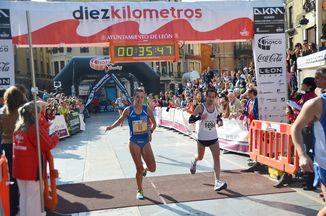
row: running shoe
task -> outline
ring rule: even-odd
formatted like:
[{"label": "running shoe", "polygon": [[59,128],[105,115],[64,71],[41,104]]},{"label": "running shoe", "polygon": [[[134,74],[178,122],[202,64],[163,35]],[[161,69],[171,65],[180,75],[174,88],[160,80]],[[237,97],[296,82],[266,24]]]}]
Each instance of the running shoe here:
[{"label": "running shoe", "polygon": [[214,189],[216,191],[221,191],[219,190],[226,189],[227,188],[227,184],[224,182],[220,180],[215,180],[215,184]]},{"label": "running shoe", "polygon": [[192,161],[191,162],[190,173],[193,174],[197,173],[196,172],[196,162]]},{"label": "running shoe", "polygon": [[143,200],[144,199],[144,195],[143,190],[137,190],[137,193],[136,198],[140,200]]}]

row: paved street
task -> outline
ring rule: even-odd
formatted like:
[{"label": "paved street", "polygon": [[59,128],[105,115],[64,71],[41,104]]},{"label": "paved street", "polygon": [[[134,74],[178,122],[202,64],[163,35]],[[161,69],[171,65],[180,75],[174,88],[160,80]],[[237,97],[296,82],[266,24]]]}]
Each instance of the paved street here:
[{"label": "paved street", "polygon": [[[100,113],[102,114],[92,115],[86,122],[87,130],[69,138],[62,140],[52,152],[55,159],[55,165],[59,172],[58,184],[66,184],[113,179],[133,178],[135,174],[135,168],[129,153],[128,144],[129,131],[125,121],[124,127],[119,127],[108,133],[104,133],[105,126],[111,124],[118,116],[113,113]],[[317,210],[321,208],[323,204],[317,192],[306,192],[299,188],[293,188],[297,192],[288,193],[265,195],[220,199],[169,204],[134,207],[87,212],[83,212],[74,214],[79,216],[98,215],[102,216],[107,215],[165,215],[266,215],[316,215]],[[163,128],[157,128],[153,135],[152,147],[156,158],[157,166],[157,171],[154,173],[149,173],[149,176],[158,176],[180,174],[185,174],[189,173],[189,163],[196,151],[196,142],[193,140],[175,131]],[[248,157],[241,155],[229,153],[225,154],[221,153],[221,166],[222,170],[236,170],[246,168]],[[197,167],[199,172],[205,172],[212,171],[213,160],[209,150],[207,151],[204,160],[200,162]],[[122,194],[122,196],[130,196],[130,194]]]}]

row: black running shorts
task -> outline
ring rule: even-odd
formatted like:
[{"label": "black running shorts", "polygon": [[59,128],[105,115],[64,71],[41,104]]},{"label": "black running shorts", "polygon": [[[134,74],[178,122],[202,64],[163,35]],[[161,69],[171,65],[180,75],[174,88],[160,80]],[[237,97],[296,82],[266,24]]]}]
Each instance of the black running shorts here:
[{"label": "black running shorts", "polygon": [[218,142],[218,137],[217,139],[209,140],[198,140],[198,144],[199,143],[205,146],[206,147],[207,147],[214,144]]}]

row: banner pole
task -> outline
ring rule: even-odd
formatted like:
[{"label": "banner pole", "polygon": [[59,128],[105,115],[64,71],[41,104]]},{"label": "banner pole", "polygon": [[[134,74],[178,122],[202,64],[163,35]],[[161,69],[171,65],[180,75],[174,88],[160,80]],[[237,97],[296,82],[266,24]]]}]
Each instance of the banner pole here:
[{"label": "banner pole", "polygon": [[39,117],[37,103],[37,98],[38,88],[36,87],[36,83],[34,65],[32,41],[31,28],[30,16],[29,11],[26,11],[27,24],[28,34],[29,51],[30,59],[30,68],[32,76],[32,89],[34,105],[35,120],[36,132],[37,149],[38,157],[38,163],[39,183],[40,189],[41,207],[41,211],[43,214],[44,210],[44,206],[43,187],[42,163],[41,156],[40,135],[39,126]]}]

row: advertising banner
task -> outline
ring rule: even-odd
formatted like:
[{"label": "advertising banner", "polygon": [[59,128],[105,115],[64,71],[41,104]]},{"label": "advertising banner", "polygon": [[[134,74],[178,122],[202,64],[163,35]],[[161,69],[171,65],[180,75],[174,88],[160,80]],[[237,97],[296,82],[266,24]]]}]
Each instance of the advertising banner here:
[{"label": "advertising banner", "polygon": [[[227,4],[223,1],[209,2],[144,2],[140,3],[136,2],[19,2],[0,2],[0,8],[10,9],[11,13],[12,38],[14,43],[18,45],[28,45],[28,39],[26,21],[26,11],[29,10],[31,17],[31,27],[33,42],[34,46],[51,46],[62,44],[73,46],[77,46],[89,44],[106,44],[109,42],[135,42],[144,41],[148,42],[171,41],[185,41],[189,42],[202,41],[238,41],[249,40],[253,38],[253,8],[263,6],[268,7],[275,7],[275,5],[282,5],[282,1],[278,0],[263,0],[259,1],[228,1]],[[259,13],[266,13],[265,10]]]},{"label": "advertising banner", "polygon": [[284,7],[264,7],[262,8],[254,8],[254,12],[255,34],[253,44],[256,77],[257,81],[259,115],[259,119],[277,122],[286,122],[286,117],[285,113],[287,97],[287,87],[286,64],[286,40],[284,30]]},{"label": "advertising banner", "polygon": [[56,132],[59,134],[59,139],[65,138],[70,136],[65,119],[63,115],[56,115],[54,120],[50,122],[49,133],[50,135]]},{"label": "advertising banner", "polygon": [[[223,119],[223,126],[216,129],[218,134],[220,146],[221,148],[229,151],[243,153],[247,154],[249,150],[248,137],[249,134],[247,129],[244,127],[243,122],[237,119]],[[197,135],[196,130],[199,125],[197,124],[189,124],[188,121],[190,114],[186,112],[181,109],[176,109],[172,108],[167,111],[167,107],[161,107],[163,108],[155,107],[156,116],[156,120],[159,126],[171,128],[176,130],[184,134],[189,136],[194,139],[197,139]]]},{"label": "advertising banner", "polygon": [[15,80],[14,75],[15,71],[14,66],[14,48],[12,42],[11,36],[10,15],[10,11],[7,9],[1,9],[0,7],[0,89],[5,89],[9,87],[11,85],[15,84]]},{"label": "advertising banner", "polygon": [[72,135],[78,133],[80,130],[80,120],[79,113],[75,112],[73,113],[69,113],[66,118],[68,129],[70,134]]}]

